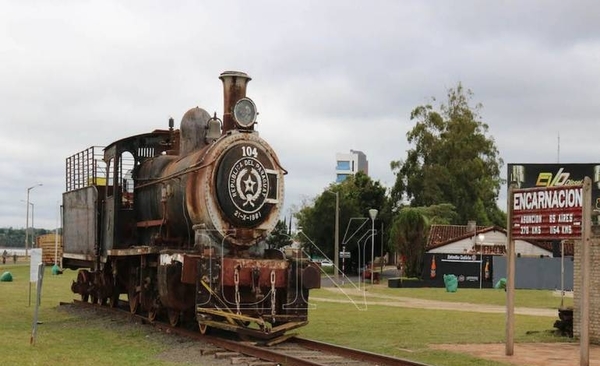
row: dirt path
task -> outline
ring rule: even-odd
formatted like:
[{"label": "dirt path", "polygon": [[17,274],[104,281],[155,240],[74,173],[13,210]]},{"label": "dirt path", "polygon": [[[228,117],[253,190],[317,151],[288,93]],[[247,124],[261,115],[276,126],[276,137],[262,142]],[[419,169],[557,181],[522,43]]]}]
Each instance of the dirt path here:
[{"label": "dirt path", "polygon": [[[493,313],[506,313],[506,306],[465,303],[463,302],[448,302],[387,295],[375,294],[354,289],[343,289],[332,287],[327,287],[322,289],[324,289],[332,292],[354,297],[359,296],[364,296],[368,304],[384,305],[398,307],[417,308],[446,310],[472,312]],[[559,316],[556,309],[533,308],[515,307],[515,314],[526,315],[554,317]],[[327,302],[349,302],[351,299],[329,299],[314,297],[310,299]],[[385,301],[377,301],[379,300],[387,300]]]},{"label": "dirt path", "polygon": [[[505,350],[505,344],[474,344],[430,345],[430,348],[469,354],[479,358],[492,360],[522,366],[575,366],[580,365],[580,345],[573,343],[569,344],[563,343],[515,343],[513,355],[507,357]],[[600,366],[600,346],[590,346],[589,351],[589,366]]]}]

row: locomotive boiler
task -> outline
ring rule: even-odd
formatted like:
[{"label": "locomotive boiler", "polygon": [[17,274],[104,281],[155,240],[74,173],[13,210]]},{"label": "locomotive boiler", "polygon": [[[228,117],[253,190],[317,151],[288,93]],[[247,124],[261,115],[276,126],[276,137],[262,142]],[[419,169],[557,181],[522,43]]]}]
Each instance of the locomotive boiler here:
[{"label": "locomotive boiler", "polygon": [[223,329],[254,338],[272,340],[307,323],[309,290],[320,287],[320,273],[317,266],[299,252],[265,248],[265,239],[277,223],[282,205],[285,171],[273,149],[255,130],[257,112],[255,103],[245,95],[250,78],[246,73],[227,71],[220,75],[224,91],[224,111],[221,119],[196,106],[183,115],[179,129],[174,129],[173,119],[169,119],[169,128],[119,139],[104,148],[93,146],[66,159],[66,191],[63,195],[63,266],[79,270],[71,289],[84,300],[115,306],[121,301],[127,301],[131,313],[145,313],[151,321],[164,315],[174,327],[181,321],[196,321],[202,334],[211,328]]}]

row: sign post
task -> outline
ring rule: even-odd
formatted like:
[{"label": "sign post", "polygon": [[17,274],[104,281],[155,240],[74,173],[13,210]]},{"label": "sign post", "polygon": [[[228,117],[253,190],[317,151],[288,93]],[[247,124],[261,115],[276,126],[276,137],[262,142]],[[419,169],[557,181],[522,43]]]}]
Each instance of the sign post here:
[{"label": "sign post", "polygon": [[509,226],[508,236],[507,305],[506,346],[506,355],[512,355],[514,351],[514,313],[515,239],[532,240],[550,240],[581,239],[583,244],[581,269],[582,274],[581,332],[580,345],[581,353],[580,366],[589,366],[589,269],[591,218],[591,203],[592,193],[591,180],[588,176],[583,179],[583,185],[556,185],[541,188],[515,189],[515,185],[511,184],[508,197],[508,211],[507,219]]},{"label": "sign post", "polygon": [[31,306],[31,283],[34,283],[38,281],[39,270],[39,266],[42,262],[42,248],[34,248],[30,250],[30,278],[28,292],[29,290],[28,299],[28,306]]},{"label": "sign post", "polygon": [[[514,239],[512,234],[513,230],[507,230],[507,279],[506,288],[507,294],[506,311],[507,315],[506,320],[506,340],[505,351],[506,355],[511,356],[514,354],[514,295],[515,273],[515,246]],[[508,201],[508,212],[507,219],[509,228],[512,228],[514,199],[514,191],[515,185],[511,184],[509,188]]]},{"label": "sign post", "polygon": [[583,190],[583,220],[584,224],[582,240],[582,250],[581,263],[582,283],[581,302],[580,306],[581,310],[580,331],[580,366],[589,366],[589,293],[590,283],[591,227],[591,202],[592,198],[591,187],[591,179],[585,176]]},{"label": "sign post", "polygon": [[30,345],[35,345],[36,338],[39,313],[39,307],[41,303],[41,296],[42,284],[44,272],[44,264],[39,262],[37,274],[38,273],[37,283],[36,302],[35,306],[34,317],[32,327],[32,332],[30,338]]},{"label": "sign post", "polygon": [[[339,252],[339,258],[342,258],[342,270],[343,278],[345,278],[345,259],[348,258],[349,260],[350,256],[350,252],[346,252],[346,247],[344,244],[342,251]],[[342,284],[344,284],[344,282],[342,279]]]}]

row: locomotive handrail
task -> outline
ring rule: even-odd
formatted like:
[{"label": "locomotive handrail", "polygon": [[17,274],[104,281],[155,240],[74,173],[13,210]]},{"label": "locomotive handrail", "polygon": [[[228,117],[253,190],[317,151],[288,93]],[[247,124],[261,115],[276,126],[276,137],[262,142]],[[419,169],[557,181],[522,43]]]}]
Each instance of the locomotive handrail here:
[{"label": "locomotive handrail", "polygon": [[[202,160],[194,164],[187,168],[176,173],[171,174],[171,175],[163,177],[159,179],[151,180],[146,180],[148,183],[137,185],[136,189],[142,188],[173,179],[186,174],[203,169],[215,163],[215,161],[210,162],[210,163],[198,166],[198,164],[203,163],[204,159],[203,156]],[[138,178],[138,181],[143,180]]]}]

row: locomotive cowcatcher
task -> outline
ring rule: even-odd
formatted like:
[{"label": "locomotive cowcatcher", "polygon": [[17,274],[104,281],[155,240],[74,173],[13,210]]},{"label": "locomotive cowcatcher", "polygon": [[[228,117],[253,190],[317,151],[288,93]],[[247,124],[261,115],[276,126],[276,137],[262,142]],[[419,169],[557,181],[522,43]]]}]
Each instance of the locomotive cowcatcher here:
[{"label": "locomotive cowcatcher", "polygon": [[317,266],[297,251],[286,252],[265,248],[264,239],[276,225],[282,205],[285,172],[272,148],[255,131],[257,111],[254,102],[245,95],[250,76],[241,72],[226,71],[220,75],[224,89],[224,111],[222,120],[198,107],[190,109],[182,118],[180,129],[173,129],[173,119],[169,119],[169,128],[123,138],[103,148],[94,146],[66,158],[66,191],[63,195],[63,233],[64,242],[63,267],[79,270],[71,289],[84,300],[114,306],[126,298],[131,313],[143,313],[152,321],[164,314],[173,327],[183,321],[196,320],[203,335],[210,328],[225,329],[246,337],[268,340],[284,337],[287,331],[307,324],[309,289],[320,288],[320,273]]}]

